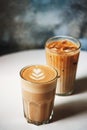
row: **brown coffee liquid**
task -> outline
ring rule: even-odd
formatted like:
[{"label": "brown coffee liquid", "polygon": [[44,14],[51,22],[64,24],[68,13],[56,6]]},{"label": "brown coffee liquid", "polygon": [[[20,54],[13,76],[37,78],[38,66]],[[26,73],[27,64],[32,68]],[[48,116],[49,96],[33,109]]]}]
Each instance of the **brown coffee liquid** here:
[{"label": "brown coffee liquid", "polygon": [[52,115],[51,116],[52,112],[54,103],[54,100],[56,87],[57,78],[56,80],[57,73],[54,69],[48,66],[38,65],[34,66],[30,66],[25,68],[21,71],[22,81],[22,92],[23,98],[24,114],[25,118],[26,116],[27,121],[38,125],[41,124],[48,122]]},{"label": "brown coffee liquid", "polygon": [[79,53],[79,45],[77,45],[73,42],[67,39],[60,39],[62,40],[48,42],[46,45],[46,56],[47,64],[52,66],[56,68],[58,71],[59,78],[58,79],[57,85],[56,94],[63,95],[64,95],[72,91],[74,87],[74,83],[76,72],[77,65],[78,61]]}]

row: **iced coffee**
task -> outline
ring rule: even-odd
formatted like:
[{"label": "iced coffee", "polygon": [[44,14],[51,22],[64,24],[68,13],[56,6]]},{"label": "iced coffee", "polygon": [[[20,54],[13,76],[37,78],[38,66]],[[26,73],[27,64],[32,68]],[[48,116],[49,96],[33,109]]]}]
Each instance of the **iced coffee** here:
[{"label": "iced coffee", "polygon": [[80,45],[79,41],[71,37],[65,36],[60,36],[58,37],[59,36],[51,38],[46,42],[45,50],[46,48],[46,61],[48,65],[52,66],[57,69],[59,78],[58,77],[57,83],[56,94],[61,95],[68,95],[72,93],[74,89],[74,82],[75,80],[77,67],[78,61],[80,50]]},{"label": "iced coffee", "polygon": [[57,79],[57,72],[54,68],[44,65],[31,65],[33,66],[28,66],[22,69],[20,73],[21,79],[22,92],[23,102],[24,115],[28,122],[38,125],[46,123],[48,123],[50,119],[51,119],[53,114],[53,110],[55,94]]}]

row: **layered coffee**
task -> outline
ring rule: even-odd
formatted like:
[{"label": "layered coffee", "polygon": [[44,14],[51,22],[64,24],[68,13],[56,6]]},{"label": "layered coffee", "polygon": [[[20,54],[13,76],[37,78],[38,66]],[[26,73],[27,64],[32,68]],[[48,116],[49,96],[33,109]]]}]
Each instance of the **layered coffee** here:
[{"label": "layered coffee", "polygon": [[22,85],[23,104],[24,108],[24,116],[26,117],[27,121],[37,125],[41,124],[46,123],[49,121],[52,116],[52,114],[54,103],[55,92],[56,88],[57,78],[57,71],[53,68],[48,66],[42,65],[32,65],[34,66],[29,66],[22,69],[20,75],[21,75]]},{"label": "layered coffee", "polygon": [[78,60],[80,49],[80,43],[75,39],[71,37],[54,37],[50,39],[49,39],[46,44],[46,58],[47,64],[52,66],[56,68],[58,72],[59,76],[57,83],[57,85],[56,94],[63,95],[68,95],[72,93],[74,89],[74,84],[76,73],[77,66]]}]

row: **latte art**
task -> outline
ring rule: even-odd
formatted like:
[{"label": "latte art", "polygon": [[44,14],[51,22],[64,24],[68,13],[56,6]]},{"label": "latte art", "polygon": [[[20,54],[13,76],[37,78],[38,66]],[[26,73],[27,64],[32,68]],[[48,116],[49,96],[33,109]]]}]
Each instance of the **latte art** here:
[{"label": "latte art", "polygon": [[32,65],[34,66],[29,66],[24,68],[21,72],[21,74],[24,79],[28,81],[37,83],[41,83],[45,82],[45,83],[50,81],[56,78],[57,75],[56,72],[57,74],[56,70],[55,70],[52,68],[48,66],[38,65]]},{"label": "latte art", "polygon": [[32,74],[31,73],[30,78],[34,79],[35,80],[40,80],[44,78],[45,76],[41,69],[37,68],[34,68]]}]

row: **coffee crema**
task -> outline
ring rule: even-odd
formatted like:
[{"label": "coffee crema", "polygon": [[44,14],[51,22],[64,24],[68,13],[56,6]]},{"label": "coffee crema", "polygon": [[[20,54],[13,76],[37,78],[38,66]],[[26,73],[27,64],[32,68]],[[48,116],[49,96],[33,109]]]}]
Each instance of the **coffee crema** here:
[{"label": "coffee crema", "polygon": [[23,69],[22,73],[21,71],[21,76],[26,80],[32,82],[39,83],[48,82],[56,78],[56,71],[52,68],[48,66],[45,66],[45,67],[42,65],[32,65],[34,66],[25,67],[25,69]]}]

